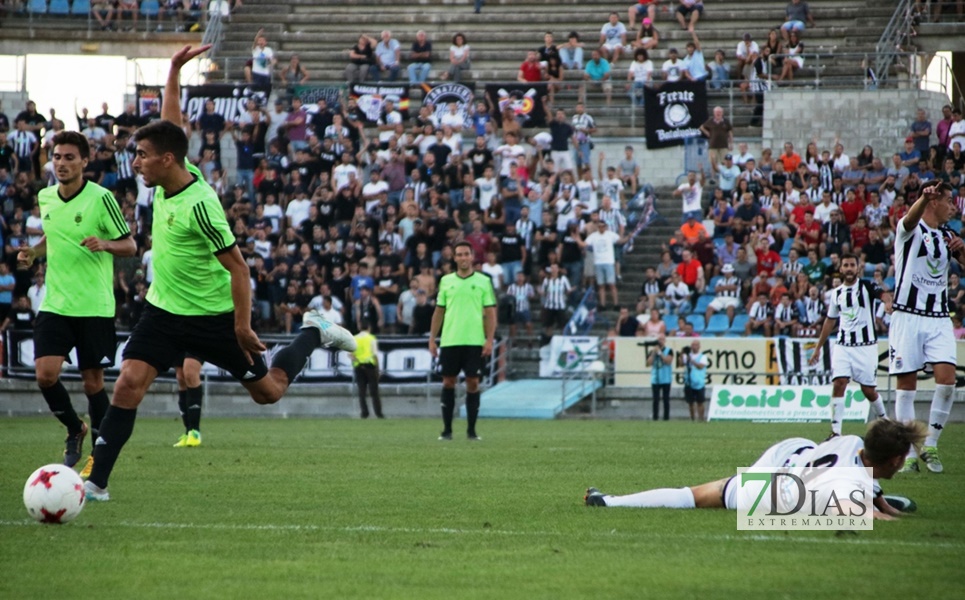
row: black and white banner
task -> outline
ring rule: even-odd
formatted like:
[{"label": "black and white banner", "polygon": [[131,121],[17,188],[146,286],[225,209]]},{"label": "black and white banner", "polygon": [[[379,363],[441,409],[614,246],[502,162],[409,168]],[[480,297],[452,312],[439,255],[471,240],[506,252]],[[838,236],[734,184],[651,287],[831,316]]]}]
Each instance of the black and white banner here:
[{"label": "black and white banner", "polygon": [[[428,349],[427,338],[379,338],[379,360],[382,382],[412,383],[427,382],[427,375],[432,382],[441,381],[438,362],[431,355]],[[349,382],[352,378],[353,370],[350,354],[322,349],[315,349],[295,383]],[[4,338],[4,376],[23,379],[34,379],[34,342],[31,331],[19,330],[6,330]],[[292,341],[290,336],[266,336],[260,338],[268,349],[263,355],[268,365],[277,351]],[[118,376],[124,347],[130,334],[126,332],[118,332],[115,356],[115,366],[105,370],[105,376],[112,380]],[[228,373],[209,363],[204,363],[201,374],[215,381],[235,381]],[[72,350],[62,375],[69,379],[79,379],[80,374],[76,367],[77,362],[76,351]],[[491,362],[484,361],[481,375],[484,379],[489,377]],[[159,375],[159,379],[169,381],[174,379],[173,369]]]},{"label": "black and white banner", "polygon": [[293,94],[301,100],[306,111],[310,113],[316,112],[318,108],[317,105],[318,101],[324,99],[329,109],[337,112],[341,110],[340,103],[341,97],[345,86],[339,85],[326,86],[297,84],[292,87]]},{"label": "black and white banner", "polygon": [[433,85],[423,84],[424,95],[422,105],[431,104],[433,108],[433,112],[438,122],[441,122],[443,116],[450,112],[449,104],[456,103],[456,113],[463,118],[463,127],[471,130],[473,126],[472,119],[475,86],[473,82],[466,83],[444,83]]},{"label": "black and white banner", "polygon": [[662,148],[683,144],[685,139],[700,136],[699,128],[708,118],[705,82],[678,81],[664,83],[658,87],[644,87],[646,143],[648,149]]},{"label": "black and white banner", "polygon": [[204,112],[204,106],[207,100],[212,100],[215,104],[215,112],[223,116],[226,121],[232,122],[238,121],[242,114],[246,112],[246,106],[248,99],[253,99],[261,106],[266,106],[268,95],[268,89],[259,86],[238,84],[210,84],[199,86],[185,86],[181,88],[180,104],[182,112],[186,112],[192,122],[198,119]]},{"label": "black and white banner", "polygon": [[507,108],[512,110],[522,127],[547,127],[547,116],[545,112],[545,101],[548,89],[545,83],[512,82],[503,84],[487,84],[485,90],[490,105],[496,108],[495,121],[501,126],[503,113]]},{"label": "black and white banner", "polygon": [[373,124],[377,122],[382,114],[385,101],[389,99],[393,100],[396,109],[400,114],[405,123],[409,117],[409,103],[408,84],[383,84],[379,83],[367,84],[355,84],[350,85],[349,92],[351,97],[355,99],[359,108],[363,113],[368,124]]}]

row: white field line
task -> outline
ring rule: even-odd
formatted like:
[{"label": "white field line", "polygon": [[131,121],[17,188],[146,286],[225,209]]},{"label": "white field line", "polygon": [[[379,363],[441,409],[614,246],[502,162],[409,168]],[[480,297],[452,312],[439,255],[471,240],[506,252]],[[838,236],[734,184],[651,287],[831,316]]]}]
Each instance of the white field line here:
[{"label": "white field line", "polygon": [[[210,524],[120,521],[116,523],[99,524],[98,526],[140,529],[167,529],[237,531],[300,532],[325,531],[347,533],[396,533],[430,535],[436,534],[451,535],[474,535],[562,537],[570,534],[553,531],[520,531],[484,528],[476,529],[388,527],[373,525],[364,525],[337,527],[306,524]],[[645,538],[670,541],[753,542],[767,542],[809,544],[821,544],[834,543],[877,546],[900,546],[924,548],[946,548],[965,549],[965,543],[862,539],[855,537],[837,539],[788,536],[773,536],[758,534],[739,535],[731,534],[706,535],[672,534],[655,534],[647,533]],[[607,532],[587,531],[582,534],[597,538],[640,538],[640,533],[611,530]],[[0,520],[0,527],[38,526],[35,521],[24,519],[20,520]]]}]

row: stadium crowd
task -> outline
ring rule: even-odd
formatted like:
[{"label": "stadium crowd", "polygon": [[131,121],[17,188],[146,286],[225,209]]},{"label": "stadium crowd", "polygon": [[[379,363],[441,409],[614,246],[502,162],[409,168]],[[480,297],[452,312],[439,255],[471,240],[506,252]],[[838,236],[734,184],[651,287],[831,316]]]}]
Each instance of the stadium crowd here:
[{"label": "stadium crowd", "polygon": [[[307,107],[281,87],[267,107],[252,100],[237,121],[226,121],[209,101],[200,117],[182,123],[195,148],[192,158],[219,195],[251,270],[255,325],[261,331],[294,331],[308,307],[352,328],[366,318],[376,333],[428,334],[438,278],[453,270],[451,244],[464,239],[473,245],[478,269],[491,276],[501,300],[501,321],[533,331],[533,321],[541,321],[544,336],[560,331],[585,289],[595,288],[598,309],[617,308],[623,247],[629,239],[625,206],[645,183],[632,145],[615,165],[606,167],[603,152],[592,155],[595,121],[582,100],[571,108],[549,103],[547,130],[523,130],[511,112],[496,116],[491,106],[480,102],[466,120],[454,104],[439,113],[426,104],[406,122],[390,97],[373,127],[351,97]],[[836,266],[845,252],[858,254],[864,274],[886,290],[893,286],[892,248],[895,224],[930,177],[950,182],[960,199],[965,127],[960,114],[947,106],[935,125],[919,110],[902,147],[876,151],[870,147],[821,149],[812,140],[799,155],[791,141],[777,154],[767,147],[755,158],[742,142],[734,149],[729,125],[717,110],[704,126],[713,159],[710,173],[693,173],[672,193],[683,201],[684,223],[648,272],[636,306],[619,309],[615,331],[622,335],[669,333],[667,323],[681,335],[729,332],[816,336],[824,315],[824,297],[836,284]],[[50,138],[68,125],[54,114],[42,115],[31,102],[12,119],[0,112],[0,191],[4,258],[0,271],[0,309],[2,326],[28,327],[43,288],[43,267],[17,268],[16,251],[43,235],[35,194],[53,181]],[[105,104],[97,117],[84,110],[75,124],[93,144],[86,177],[113,190],[139,246],[138,262],[118,270],[115,289],[121,326],[137,323],[151,279],[152,191],[140,183],[132,168],[132,132],[159,114],[138,115],[133,103],[115,117]],[[628,10],[641,19],[636,42],[626,43],[627,29],[613,12],[584,66],[579,34],[556,47],[552,34],[521,63],[519,79],[553,81],[553,68],[582,68],[618,60],[621,52],[634,57],[627,76],[628,93],[651,81],[653,69],[633,68],[660,41],[649,12],[656,3],[642,1]],[[699,3],[681,2],[679,25],[693,34],[679,67],[672,52],[664,77],[754,80],[764,54],[785,55],[813,20],[805,2],[791,0],[785,24],[772,32],[763,50],[746,35],[738,46],[736,71],[719,60],[705,65],[694,26],[702,11]],[[362,35],[346,72],[348,79],[395,79],[403,72],[400,45],[387,30],[377,40]],[[248,78],[287,83],[308,81],[309,75],[295,58],[279,67],[262,31],[255,36]],[[431,44],[421,32],[413,44],[408,75],[416,83],[431,71]],[[464,35],[456,34],[445,74],[455,81],[464,76],[471,57]],[[879,329],[885,333],[890,318],[887,293],[879,310]],[[965,289],[956,276],[948,297],[957,304],[965,298]],[[221,154],[231,147],[235,166],[227,170]],[[587,83],[608,81],[586,73]]]}]

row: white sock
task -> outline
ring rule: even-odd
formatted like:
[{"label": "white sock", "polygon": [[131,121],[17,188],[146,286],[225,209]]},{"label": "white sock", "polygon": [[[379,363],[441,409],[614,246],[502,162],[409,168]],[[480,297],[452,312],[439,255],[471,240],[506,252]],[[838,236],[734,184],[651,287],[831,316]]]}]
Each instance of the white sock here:
[{"label": "white sock", "polygon": [[937,446],[938,441],[944,426],[948,420],[952,404],[954,400],[954,385],[936,384],[931,406],[929,417],[929,429],[928,434],[924,443],[925,446]]},{"label": "white sock", "polygon": [[875,418],[886,418],[886,411],[884,403],[880,396],[870,404],[875,412]]},{"label": "white sock", "polygon": [[668,508],[687,509],[692,509],[696,507],[692,490],[688,487],[675,489],[667,488],[650,490],[629,495],[621,496],[604,496],[607,507]]},{"label": "white sock", "polygon": [[843,396],[832,398],[832,405],[831,428],[832,432],[839,435],[842,433],[842,426],[845,409],[845,401]]},{"label": "white sock", "polygon": [[[904,423],[908,423],[915,420],[914,400],[916,395],[916,390],[895,390],[895,415],[897,420]],[[917,452],[914,446],[912,446],[906,458],[917,458]]]}]

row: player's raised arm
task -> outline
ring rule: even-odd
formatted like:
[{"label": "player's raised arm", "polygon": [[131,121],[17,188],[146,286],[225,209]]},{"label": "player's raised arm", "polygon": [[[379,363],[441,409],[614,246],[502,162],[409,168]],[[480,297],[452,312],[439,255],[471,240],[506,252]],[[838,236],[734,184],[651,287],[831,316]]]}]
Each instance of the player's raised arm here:
[{"label": "player's raised arm", "polygon": [[901,220],[901,224],[905,232],[910,231],[916,227],[921,219],[929,202],[942,196],[943,192],[940,184],[936,184],[922,189],[919,197]]},{"label": "player's raised arm", "polygon": [[212,46],[208,44],[193,49],[190,45],[185,46],[172,57],[163,97],[161,115],[162,119],[181,125],[180,94],[180,69],[191,60],[209,50]]}]

